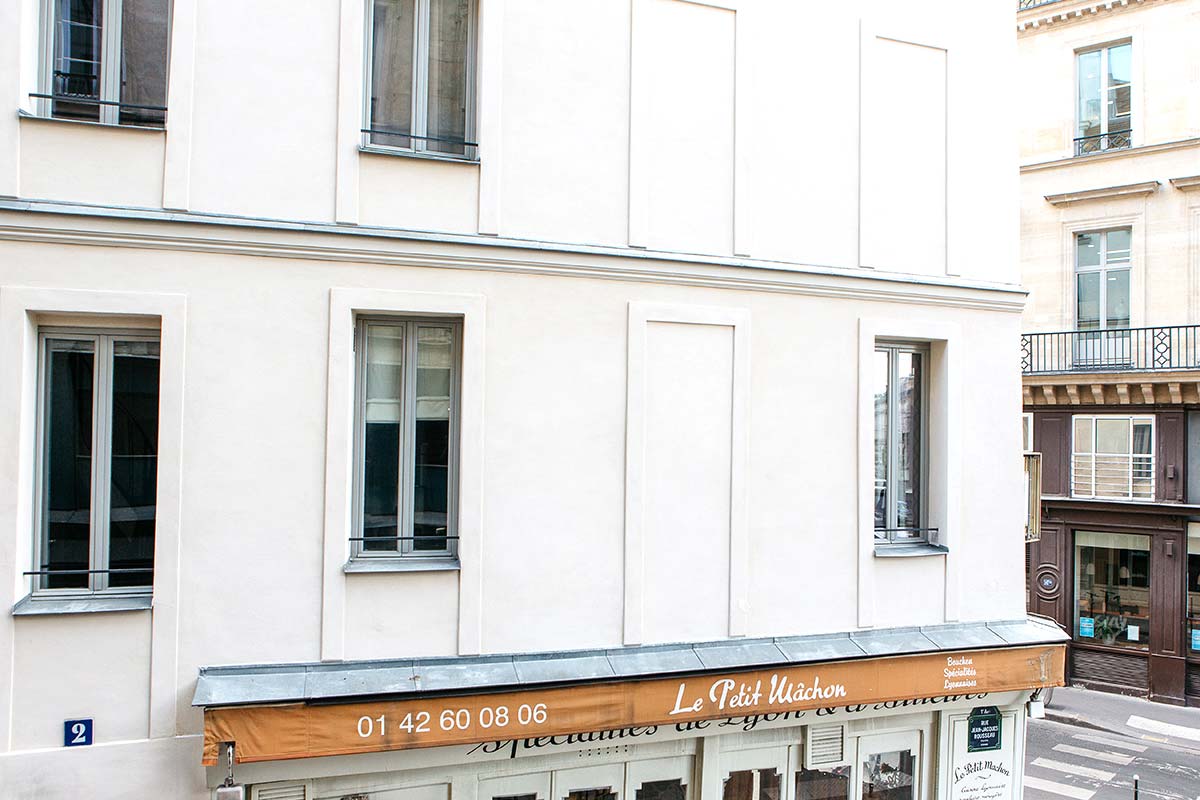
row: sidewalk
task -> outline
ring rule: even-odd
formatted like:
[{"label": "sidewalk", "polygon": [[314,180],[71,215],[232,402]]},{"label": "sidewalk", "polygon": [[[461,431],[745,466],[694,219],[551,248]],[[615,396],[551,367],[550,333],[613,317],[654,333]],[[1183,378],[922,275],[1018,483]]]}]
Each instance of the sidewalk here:
[{"label": "sidewalk", "polygon": [[1185,708],[1109,693],[1072,687],[1059,687],[1054,692],[1052,704],[1046,707],[1046,718],[1053,721],[1096,729],[1134,738],[1165,743],[1200,753],[1200,708]]}]

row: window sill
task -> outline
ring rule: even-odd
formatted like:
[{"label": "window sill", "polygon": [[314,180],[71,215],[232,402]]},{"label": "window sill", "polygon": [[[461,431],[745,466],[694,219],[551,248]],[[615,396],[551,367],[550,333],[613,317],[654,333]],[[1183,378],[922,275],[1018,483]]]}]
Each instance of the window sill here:
[{"label": "window sill", "polygon": [[117,129],[165,134],[165,127],[155,126],[105,123],[104,122],[57,117],[34,114],[19,108],[18,113],[19,118],[60,124],[77,125],[110,129]]},{"label": "window sill", "polygon": [[876,544],[874,550],[875,558],[902,558],[945,555],[949,552],[946,546],[927,543],[907,543],[905,544]]},{"label": "window sill", "polygon": [[81,595],[57,597],[28,595],[16,604],[11,611],[13,616],[53,615],[87,613],[100,613],[151,610],[152,606],[152,595],[148,594],[107,596],[99,595]]},{"label": "window sill", "polygon": [[481,163],[478,158],[423,152],[376,145],[359,145],[359,153],[391,156],[474,165]]},{"label": "window sill", "polygon": [[343,568],[343,573],[381,573],[414,572],[455,571],[460,570],[460,561],[454,557],[442,557],[440,558],[359,558],[348,561]]}]

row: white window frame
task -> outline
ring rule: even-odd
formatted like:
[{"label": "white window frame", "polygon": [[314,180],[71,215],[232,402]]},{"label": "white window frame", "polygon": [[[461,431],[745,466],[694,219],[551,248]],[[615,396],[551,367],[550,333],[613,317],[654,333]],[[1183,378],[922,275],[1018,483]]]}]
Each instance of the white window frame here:
[{"label": "white window frame", "polygon": [[[1126,500],[1138,502],[1155,502],[1157,488],[1155,471],[1156,467],[1157,431],[1155,414],[1082,414],[1071,416],[1071,453],[1070,496],[1087,499]],[[1128,454],[1122,454],[1129,458],[1128,491],[1125,495],[1108,494],[1096,495],[1096,440],[1097,420],[1120,420],[1128,420],[1130,425]],[[1149,490],[1148,496],[1135,496],[1133,492],[1133,466],[1135,457],[1148,458]],[[1077,469],[1077,459],[1081,456],[1090,456],[1092,461],[1091,493],[1077,493],[1076,473]],[[1150,424],[1150,452],[1148,456],[1133,453],[1133,429],[1135,424]],[[1090,453],[1079,453],[1076,438],[1076,422],[1081,419],[1091,420],[1092,449]],[[1121,454],[1103,454],[1120,456]]]},{"label": "white window frame", "polygon": [[[101,4],[102,31],[101,36],[99,92],[95,99],[101,101],[98,105],[98,123],[109,125],[120,125],[122,69],[122,33],[124,0],[98,0]],[[57,11],[58,0],[41,0],[41,38],[39,46],[39,94],[50,95],[54,94],[55,46],[55,31],[58,24]],[[39,97],[36,106],[39,116],[53,117],[54,100],[48,97]],[[168,21],[168,51],[170,46],[170,21]],[[143,123],[133,127],[142,127]]]},{"label": "white window frame", "polygon": [[1128,129],[1117,133],[1126,133],[1128,140],[1127,146],[1122,148],[1104,147],[1090,153],[1080,153],[1078,149],[1078,140],[1082,138],[1080,111],[1078,99],[1080,88],[1081,75],[1079,65],[1081,56],[1096,52],[1100,53],[1100,93],[1102,103],[1100,117],[1100,132],[1098,136],[1110,135],[1108,106],[1111,101],[1109,95],[1112,89],[1108,82],[1109,70],[1109,51],[1114,48],[1129,45],[1131,54],[1131,64],[1133,57],[1133,39],[1125,39],[1082,48],[1075,51],[1075,80],[1074,84],[1075,96],[1075,135],[1072,141],[1072,152],[1077,156],[1097,153],[1115,149],[1129,149],[1133,147],[1133,114],[1135,83],[1131,75],[1130,88],[1130,111],[1128,115],[1130,122]]},{"label": "white window frame", "polygon": [[[458,555],[458,484],[460,448],[463,323],[462,318],[365,314],[356,317],[354,333],[355,373],[353,520],[351,548],[351,560],[439,560],[456,559]],[[412,482],[415,466],[415,448],[412,433],[415,429],[415,402],[417,329],[424,325],[452,328],[450,421],[447,485],[447,545],[445,549],[414,551],[412,539],[400,539],[395,550],[366,550],[363,546],[363,527],[366,390],[366,359],[365,334],[368,327],[375,324],[405,326],[401,405],[400,464],[398,471],[398,505],[397,536],[413,536],[414,496]]]},{"label": "white window frame", "polygon": [[1023,412],[1022,417],[1023,427],[1022,432],[1023,452],[1027,453],[1034,452],[1034,415],[1030,412]]},{"label": "white window frame", "polygon": [[[35,482],[33,570],[40,570],[48,533],[45,516],[48,462],[45,452],[46,441],[47,355],[47,340],[87,341],[93,343],[93,378],[91,492],[89,531],[89,570],[107,569],[109,554],[109,535],[107,529],[111,504],[111,411],[113,343],[117,341],[126,342],[136,341],[160,343],[160,334],[142,329],[110,329],[45,326],[38,329],[37,405]],[[31,575],[32,596],[40,598],[101,595],[110,596],[152,596],[154,572],[150,572],[150,582],[145,586],[110,587],[108,573],[99,572],[88,575],[88,587],[47,588],[43,586],[46,575]]]},{"label": "white window frame", "polygon": [[[1107,316],[1107,278],[1110,271],[1129,271],[1129,284],[1130,326],[1132,322],[1132,313],[1133,291],[1132,283],[1133,271],[1133,231],[1131,226],[1118,226],[1110,228],[1081,230],[1072,233],[1073,286],[1075,330],[1085,333],[1112,330],[1124,331],[1129,328],[1110,328]],[[1099,307],[1101,327],[1097,329],[1079,329],[1079,275],[1099,273]],[[1079,237],[1097,233],[1100,237],[1100,259],[1097,265],[1081,265],[1079,261]],[[1129,233],[1130,245],[1128,256],[1122,261],[1110,261],[1109,233],[1125,231]]]},{"label": "white window frame", "polygon": [[432,158],[459,161],[478,161],[478,145],[475,141],[478,37],[478,0],[469,0],[465,74],[466,72],[464,137],[466,141],[461,155],[428,149],[426,142],[428,134],[428,77],[431,0],[412,0],[416,9],[415,40],[413,51],[413,84],[410,134],[393,134],[409,138],[413,146],[408,148],[372,141],[373,118],[371,104],[373,79],[374,45],[374,0],[365,0],[365,16],[363,118],[360,147],[364,149],[423,155]]},{"label": "white window frame", "polygon": [[930,465],[929,432],[929,419],[931,347],[925,342],[880,339],[875,342],[874,352],[889,351],[888,402],[888,459],[886,524],[890,528],[898,528],[893,522],[898,522],[898,500],[895,488],[895,472],[891,467],[899,462],[899,441],[897,421],[899,417],[899,399],[896,391],[898,372],[896,353],[914,353],[921,356],[921,406],[919,423],[921,427],[919,461],[920,478],[918,529],[913,536],[897,540],[893,530],[881,538],[879,532],[886,529],[876,529],[875,544],[879,547],[919,544],[928,544],[930,540],[928,528],[929,512],[928,506]]}]

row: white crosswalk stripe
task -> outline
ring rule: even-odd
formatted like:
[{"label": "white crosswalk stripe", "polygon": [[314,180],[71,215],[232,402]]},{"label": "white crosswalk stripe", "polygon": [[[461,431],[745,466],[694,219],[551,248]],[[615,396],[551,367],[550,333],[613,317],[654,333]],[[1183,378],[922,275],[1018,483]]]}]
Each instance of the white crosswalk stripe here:
[{"label": "white crosswalk stripe", "polygon": [[1130,764],[1134,760],[1134,756],[1108,752],[1104,752],[1065,744],[1058,744],[1053,747],[1055,751],[1093,759],[1123,766]]},{"label": "white crosswalk stripe", "polygon": [[1089,800],[1095,794],[1095,790],[1082,788],[1059,783],[1026,775],[1024,781],[1025,787],[1043,791],[1078,800]]},{"label": "white crosswalk stripe", "polygon": [[1079,740],[1095,744],[1101,744],[1107,747],[1112,747],[1130,750],[1139,753],[1144,753],[1149,747],[1127,742],[1122,742],[1107,738],[1091,734],[1075,734],[1073,738]]},{"label": "white crosswalk stripe", "polygon": [[1071,775],[1080,776],[1105,782],[1110,781],[1115,777],[1115,773],[1092,768],[1039,757],[1032,762],[1033,766],[1041,767]]},{"label": "white crosswalk stripe", "polygon": [[1131,727],[1168,736],[1188,739],[1195,741],[1200,741],[1200,729],[1168,723],[1135,715],[1128,718],[1126,724]]}]

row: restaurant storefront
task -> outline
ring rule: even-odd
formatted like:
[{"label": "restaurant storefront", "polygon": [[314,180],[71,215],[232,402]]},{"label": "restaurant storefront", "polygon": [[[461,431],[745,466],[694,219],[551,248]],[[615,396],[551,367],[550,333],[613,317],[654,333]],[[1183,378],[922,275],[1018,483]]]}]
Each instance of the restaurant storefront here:
[{"label": "restaurant storefront", "polygon": [[226,779],[232,749],[234,778],[253,800],[729,800],[1018,798],[1027,704],[1033,692],[1063,682],[1063,637],[1053,626],[1025,621],[996,625],[963,625],[847,636],[747,641],[549,655],[211,669],[201,672],[195,703],[205,708],[205,762],[212,787]]}]

